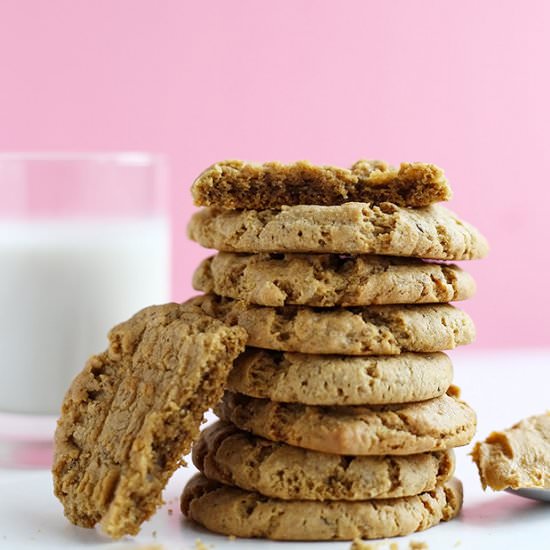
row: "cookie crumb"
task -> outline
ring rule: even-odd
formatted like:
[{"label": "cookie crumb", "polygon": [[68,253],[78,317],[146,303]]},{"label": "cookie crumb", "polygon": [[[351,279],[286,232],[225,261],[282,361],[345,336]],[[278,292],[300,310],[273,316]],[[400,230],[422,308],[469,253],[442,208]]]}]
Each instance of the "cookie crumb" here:
[{"label": "cookie crumb", "polygon": [[195,550],[208,550],[208,548],[200,539],[196,539],[195,544]]},{"label": "cookie crumb", "polygon": [[429,548],[428,544],[426,542],[422,541],[410,541],[409,544],[409,550],[428,550]]},{"label": "cookie crumb", "polygon": [[231,541],[235,541],[237,537],[234,535],[229,535],[228,538]]},{"label": "cookie crumb", "polygon": [[169,516],[172,516],[173,514],[173,509],[169,508],[168,511],[167,510]]},{"label": "cookie crumb", "polygon": [[393,541],[390,545],[390,550],[399,550],[399,546],[398,543],[394,542]]},{"label": "cookie crumb", "polygon": [[351,546],[350,545],[350,550],[376,550],[376,549],[378,545],[376,545],[362,541],[362,540],[357,538],[353,540]]}]

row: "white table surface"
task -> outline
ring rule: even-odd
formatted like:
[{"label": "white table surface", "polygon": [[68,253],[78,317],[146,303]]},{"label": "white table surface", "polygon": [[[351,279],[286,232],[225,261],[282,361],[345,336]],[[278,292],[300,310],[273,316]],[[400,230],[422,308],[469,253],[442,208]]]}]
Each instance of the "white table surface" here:
[{"label": "white table surface", "polygon": [[[280,543],[256,540],[230,540],[226,537],[213,534],[181,518],[178,506],[178,498],[184,483],[196,471],[190,467],[176,473],[167,487],[164,496],[166,503],[149,522],[144,525],[139,536],[112,543],[97,531],[74,527],[65,520],[61,506],[52,494],[50,472],[0,469],[0,548],[15,550],[41,548],[47,549],[172,550],[195,549],[197,538],[213,550],[249,548],[279,548],[289,550],[323,547],[337,550],[350,548],[349,542],[309,543]],[[483,550],[517,548],[550,550],[550,505],[538,503],[505,493],[482,492],[475,467],[468,456],[471,446],[457,449],[457,475],[464,482],[465,500],[461,517],[418,534],[391,540],[398,543],[400,549],[406,549],[410,540],[427,542],[431,550],[463,548]],[[507,427],[523,417],[550,409],[550,350],[528,351],[472,352],[466,350],[453,353],[456,383],[462,388],[463,396],[478,412],[478,438],[484,438],[491,430]],[[379,549],[389,548],[389,542],[384,542]]]}]

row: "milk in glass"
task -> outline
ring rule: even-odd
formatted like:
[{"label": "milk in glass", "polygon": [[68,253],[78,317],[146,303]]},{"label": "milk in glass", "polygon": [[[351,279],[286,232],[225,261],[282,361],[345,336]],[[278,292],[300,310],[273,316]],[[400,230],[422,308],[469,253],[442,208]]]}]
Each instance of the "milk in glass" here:
[{"label": "milk in glass", "polygon": [[82,369],[88,357],[107,348],[107,331],[114,325],[126,319],[144,306],[167,302],[169,298],[169,240],[167,219],[160,218],[114,220],[42,219],[19,221],[0,221],[0,411],[11,413],[58,414],[64,393],[74,375]]}]

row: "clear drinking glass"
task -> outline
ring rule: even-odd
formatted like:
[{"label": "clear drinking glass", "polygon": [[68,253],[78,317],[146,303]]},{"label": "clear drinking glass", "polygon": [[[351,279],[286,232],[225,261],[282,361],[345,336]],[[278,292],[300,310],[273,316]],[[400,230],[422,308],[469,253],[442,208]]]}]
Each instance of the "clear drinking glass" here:
[{"label": "clear drinking glass", "polygon": [[80,371],[90,355],[106,348],[108,330],[144,306],[168,301],[170,293],[170,249],[166,167],[163,158],[145,153],[35,154],[0,154],[0,466],[48,466],[51,462],[52,438],[64,393],[75,374]]}]

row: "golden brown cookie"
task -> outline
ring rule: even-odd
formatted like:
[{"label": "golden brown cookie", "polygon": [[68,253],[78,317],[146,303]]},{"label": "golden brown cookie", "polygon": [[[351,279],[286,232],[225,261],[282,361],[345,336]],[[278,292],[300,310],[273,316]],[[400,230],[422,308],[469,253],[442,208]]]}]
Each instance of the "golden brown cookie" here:
[{"label": "golden brown cookie", "polygon": [[431,352],[452,349],[459,345],[471,343],[475,337],[475,328],[471,319],[466,313],[448,304],[426,305],[396,305],[317,309],[303,306],[286,306],[279,308],[263,307],[213,295],[203,295],[189,300],[209,314],[232,325],[239,325],[248,332],[248,345],[261,348],[312,354],[375,355],[393,355],[405,352]]},{"label": "golden brown cookie", "polygon": [[182,462],[182,456],[189,451],[192,441],[197,438],[204,412],[219,400],[229,370],[234,359],[244,349],[245,335],[242,329],[228,327],[190,305],[168,304],[143,309],[127,321],[116,326],[109,332],[109,347],[104,353],[91,357],[84,369],[74,380],[65,397],[56,432],[53,472],[55,494],[63,504],[67,518],[76,525],[89,528],[100,522],[103,531],[114,538],[137,533],[142,522],[151,516],[161,503],[161,492],[172,473]]},{"label": "golden brown cookie", "polygon": [[433,164],[419,163],[401,163],[399,170],[381,161],[360,160],[349,169],[327,166],[315,166],[306,161],[284,164],[277,162],[267,162],[263,164],[250,163],[238,160],[227,160],[215,164],[204,171],[193,183],[192,192],[195,204],[199,206],[215,206],[231,209],[257,209],[278,208],[284,205],[315,204],[320,205],[336,205],[348,202],[391,202],[401,206],[416,207],[426,206],[435,202],[449,200],[451,192],[442,170]]},{"label": "golden brown cookie", "polygon": [[238,357],[230,373],[226,387],[232,391],[259,398],[264,398],[282,402],[293,402],[314,405],[359,405],[415,402],[433,398],[444,394],[452,383],[453,369],[449,357],[442,353],[406,353],[396,356],[357,356],[321,355],[275,352],[249,347],[246,352]]},{"label": "golden brown cookie", "polygon": [[275,499],[214,482],[197,473],[186,485],[181,496],[181,511],[188,517],[212,531],[230,536],[267,538],[277,540],[351,540],[357,537],[368,539],[400,536],[423,530],[453,518],[459,513],[462,505],[462,485],[456,477],[428,492],[416,496],[368,501],[288,501]]},{"label": "golden brown cookie", "polygon": [[200,439],[193,445],[193,463],[207,478],[272,497],[287,500],[361,500],[410,496],[433,490],[438,485],[446,481],[453,475],[455,463],[453,450],[404,456],[343,456],[312,451],[264,439],[238,429],[230,423],[218,422],[203,430]]},{"label": "golden brown cookie", "polygon": [[275,402],[226,391],[222,400],[215,408],[215,412],[220,419],[234,424],[239,428],[268,439],[322,452],[344,455],[403,455],[444,450],[470,443],[475,432],[476,418],[473,410],[455,396],[456,388],[451,387],[447,394],[427,401],[398,405],[339,407],[325,407]]},{"label": "golden brown cookie", "polygon": [[284,207],[280,210],[225,210],[210,208],[200,210],[193,215],[188,227],[189,237],[205,247],[228,252],[261,253],[307,253],[370,254],[415,257],[439,260],[463,260],[481,258],[488,253],[488,242],[475,228],[458,218],[443,206],[435,205],[419,209],[402,208],[389,203],[376,205],[354,202],[336,206],[318,206],[304,205]]},{"label": "golden brown cookie", "polygon": [[355,256],[345,256],[326,254],[239,254],[222,252],[203,261],[194,273],[193,285],[196,290],[267,306],[302,305],[321,307],[390,304],[439,303],[469,299],[475,292],[475,283],[472,277],[455,265],[426,262],[417,259],[367,255]]},{"label": "golden brown cookie", "polygon": [[495,490],[529,488],[550,488],[550,411],[544,414],[527,418],[504,431],[492,432],[484,442],[477,442],[472,453],[472,457],[478,468],[481,481],[484,489],[488,486]]}]

